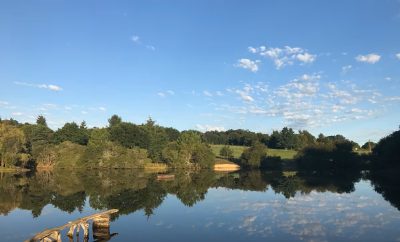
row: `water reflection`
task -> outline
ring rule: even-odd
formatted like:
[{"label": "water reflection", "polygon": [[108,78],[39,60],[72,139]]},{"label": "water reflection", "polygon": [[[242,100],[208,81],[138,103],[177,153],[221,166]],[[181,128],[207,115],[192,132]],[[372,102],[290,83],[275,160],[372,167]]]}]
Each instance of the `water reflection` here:
[{"label": "water reflection", "polygon": [[91,207],[98,210],[116,208],[120,210],[120,214],[127,214],[143,209],[148,216],[152,215],[154,209],[161,205],[167,194],[174,194],[185,205],[189,207],[204,199],[208,189],[221,187],[246,191],[267,191],[270,187],[276,193],[284,195],[287,199],[295,197],[296,193],[307,194],[314,192],[352,193],[355,189],[354,184],[364,178],[369,178],[377,191],[396,208],[400,209],[399,177],[395,174],[391,176],[384,173],[363,175],[347,173],[331,175],[322,175],[297,172],[263,172],[258,170],[237,172],[228,174],[224,173],[215,173],[211,171],[194,172],[190,171],[174,171],[175,179],[163,180],[157,180],[157,175],[136,170],[114,170],[68,171],[62,170],[55,172],[51,171],[39,172],[32,174],[18,174],[2,173],[0,179],[0,213],[5,216],[14,209],[19,208],[31,211],[34,217],[40,216],[42,210],[48,203],[61,210],[70,213],[76,210],[82,211],[87,198]]},{"label": "water reflection", "polygon": [[[368,234],[368,230],[378,229],[384,231],[389,229],[394,237],[400,237],[390,229],[393,224],[400,225],[400,203],[399,178],[396,174],[354,173],[327,175],[296,172],[262,172],[258,170],[232,173],[215,173],[211,171],[196,172],[179,170],[173,171],[174,179],[158,180],[157,175],[136,170],[115,170],[61,171],[51,171],[28,174],[14,174],[6,173],[0,174],[0,214],[6,216],[17,209],[29,210],[33,217],[40,217],[46,206],[51,205],[57,209],[68,213],[83,212],[89,207],[93,210],[119,209],[118,215],[113,217],[113,221],[118,221],[127,215],[131,216],[137,211],[142,211],[147,218],[157,218],[152,225],[157,227],[157,231],[161,231],[158,226],[165,226],[164,230],[173,228],[171,224],[158,220],[168,209],[178,214],[182,212],[179,226],[186,227],[187,214],[196,213],[191,222],[193,227],[205,229],[217,229],[220,234],[232,234],[231,241],[247,241],[252,235],[256,238],[269,237],[279,240],[313,240],[322,241],[333,236],[339,240],[353,236],[353,240],[364,239],[374,241],[374,236],[366,238],[362,236]],[[362,192],[367,188],[371,191],[369,183],[386,200],[398,210],[394,214],[390,206],[383,204],[380,195]],[[121,241],[129,239],[121,226],[113,226],[120,233]],[[179,208],[170,209],[172,197],[176,197],[180,204]],[[228,241],[228,237],[220,237],[220,241]],[[4,232],[0,227],[0,236]]]}]

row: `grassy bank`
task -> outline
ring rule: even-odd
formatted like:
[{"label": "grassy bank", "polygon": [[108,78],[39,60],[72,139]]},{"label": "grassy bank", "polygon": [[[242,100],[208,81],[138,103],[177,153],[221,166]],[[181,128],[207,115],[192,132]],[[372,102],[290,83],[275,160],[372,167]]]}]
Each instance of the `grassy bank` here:
[{"label": "grassy bank", "polygon": [[[267,155],[270,156],[275,156],[279,157],[284,160],[290,160],[294,158],[294,157],[297,153],[298,152],[294,150],[274,149],[268,148],[267,151]],[[228,146],[233,150],[233,154],[234,158],[240,158],[240,157],[243,152],[247,147],[243,146]],[[225,146],[223,145],[211,145],[212,150],[214,154],[218,157],[219,157],[219,153],[221,148]]]}]

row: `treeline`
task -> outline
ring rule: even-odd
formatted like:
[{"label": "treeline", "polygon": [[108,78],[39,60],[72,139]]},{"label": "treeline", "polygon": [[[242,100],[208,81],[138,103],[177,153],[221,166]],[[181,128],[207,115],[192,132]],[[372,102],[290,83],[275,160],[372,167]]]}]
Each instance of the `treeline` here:
[{"label": "treeline", "polygon": [[[314,142],[300,149],[294,159],[295,168],[298,170],[307,171],[312,173],[325,174],[329,175],[343,173],[359,173],[363,170],[368,170],[372,173],[383,170],[387,171],[389,170],[398,172],[400,168],[400,130],[394,132],[386,137],[382,138],[377,144],[373,144],[372,152],[360,154],[356,152],[354,148],[354,142],[346,139],[342,136],[332,136],[332,138],[322,139],[321,136]],[[264,168],[277,170],[281,169],[283,163],[279,157],[273,157],[269,156],[267,147],[263,144],[259,142],[254,142],[249,148],[245,149],[238,161],[242,166],[250,168]],[[225,146],[221,151],[220,155],[225,155],[229,157],[232,153],[229,146]],[[365,144],[371,149],[373,143],[369,142]]]},{"label": "treeline", "polygon": [[39,116],[35,124],[21,123],[14,120],[0,120],[0,167],[37,167],[41,168],[56,167],[81,167],[96,168],[100,167],[119,168],[131,168],[160,165],[178,167],[209,168],[213,166],[215,158],[209,144],[223,144],[227,146],[221,155],[230,158],[229,145],[240,145],[248,147],[239,159],[233,160],[244,167],[251,168],[280,169],[283,163],[279,157],[270,157],[267,148],[292,149],[298,150],[296,168],[301,169],[325,172],[333,172],[337,170],[356,169],[360,170],[385,166],[391,167],[396,164],[399,156],[398,131],[383,139],[377,145],[369,141],[362,146],[367,150],[372,151],[371,155],[361,156],[353,152],[360,148],[356,142],[346,139],[343,135],[327,136],[321,134],[316,137],[304,130],[297,132],[290,128],[285,127],[280,131],[273,131],[270,135],[243,130],[213,131],[203,133],[191,130],[181,132],[176,129],[157,125],[151,118],[142,124],[136,124],[124,121],[117,114],[109,118],[107,127],[101,128],[88,128],[84,121],[79,124],[73,122],[64,124],[64,126],[54,131],[48,127],[46,120],[43,116]]},{"label": "treeline", "polygon": [[176,167],[186,167],[203,168],[212,167],[214,160],[214,156],[209,146],[203,142],[199,133],[192,131],[180,132],[176,129],[157,126],[154,121],[150,119],[144,124],[138,125],[128,122],[124,122],[118,115],[113,115],[109,120],[109,125],[105,128],[88,128],[84,121],[79,125],[73,122],[64,124],[60,129],[54,131],[48,127],[46,120],[43,116],[39,116],[35,124],[21,124],[14,120],[0,120],[0,167],[38,167],[42,168],[51,167],[87,167],[94,168],[99,167],[128,168],[141,167],[153,163],[164,163]]},{"label": "treeline", "polygon": [[[325,136],[321,134],[317,137],[314,136],[306,130],[301,130],[296,133],[292,128],[285,127],[280,131],[273,131],[271,135],[261,133],[257,133],[247,130],[237,129],[239,130],[217,131],[211,131],[205,132],[202,136],[205,142],[212,144],[247,146],[251,146],[258,142],[270,148],[279,149],[291,149],[300,150],[306,147],[315,145],[320,143],[327,144],[331,144],[341,142],[347,142],[351,143],[353,149],[358,149],[361,147],[356,142],[346,139],[343,135]],[[363,146],[368,149],[369,145],[366,144]],[[374,145],[371,141],[370,145]]]}]

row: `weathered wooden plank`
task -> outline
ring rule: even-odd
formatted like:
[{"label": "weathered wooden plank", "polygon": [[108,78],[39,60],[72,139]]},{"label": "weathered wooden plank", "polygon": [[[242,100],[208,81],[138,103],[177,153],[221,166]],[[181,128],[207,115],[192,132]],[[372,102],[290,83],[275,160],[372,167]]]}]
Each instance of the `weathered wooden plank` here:
[{"label": "weathered wooden plank", "polygon": [[[47,237],[48,237],[55,232],[59,232],[69,227],[73,227],[74,226],[78,228],[80,224],[87,224],[87,221],[95,219],[95,218],[116,213],[120,210],[117,209],[113,209],[87,216],[73,221],[71,221],[64,225],[57,227],[49,229],[47,229],[37,234],[29,240],[25,240],[25,242],[34,242],[39,241]],[[73,234],[75,229],[69,231],[72,232],[72,236]],[[87,231],[83,231],[86,232],[85,235]]]}]

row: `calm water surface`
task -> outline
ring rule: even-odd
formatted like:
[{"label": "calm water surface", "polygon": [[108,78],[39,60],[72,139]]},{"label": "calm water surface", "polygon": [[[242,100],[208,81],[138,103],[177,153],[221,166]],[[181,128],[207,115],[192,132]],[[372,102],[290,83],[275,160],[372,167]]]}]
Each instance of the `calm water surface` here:
[{"label": "calm water surface", "polygon": [[[6,173],[0,174],[0,241],[22,241],[47,228],[63,225],[69,221],[104,210],[115,208],[121,211],[111,219],[111,233],[117,233],[110,241],[287,241],[400,241],[400,228],[399,193],[398,186],[386,180],[371,180],[360,174],[348,174],[336,179],[326,176],[312,176],[299,173],[276,173],[255,171],[224,174],[205,171],[196,173],[188,172],[174,172],[175,180],[157,180],[157,175],[138,171],[112,170],[108,171],[72,172],[68,171],[50,172],[39,172],[35,174],[21,175]],[[62,241],[69,241],[64,230]],[[91,233],[88,241],[94,241]]]}]

